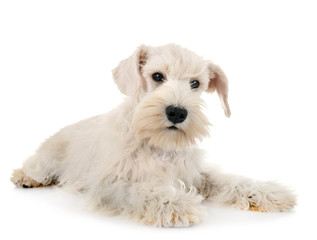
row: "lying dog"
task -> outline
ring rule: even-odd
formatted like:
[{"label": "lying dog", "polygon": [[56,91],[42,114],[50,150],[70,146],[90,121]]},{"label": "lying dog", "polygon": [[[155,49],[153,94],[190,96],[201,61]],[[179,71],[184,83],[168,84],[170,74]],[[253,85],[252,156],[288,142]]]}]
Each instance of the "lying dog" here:
[{"label": "lying dog", "polygon": [[172,44],[159,47],[141,46],[128,58],[122,61],[113,71],[114,80],[122,93],[128,96],[124,103],[108,113],[82,121],[64,128],[44,142],[35,154],[25,161],[22,169],[15,170],[11,179],[15,184],[26,188],[57,184],[71,190],[84,193],[95,208],[109,213],[125,215],[145,224],[168,227],[173,226],[179,227],[192,225],[201,222],[205,213],[201,205],[202,200],[209,199],[223,205],[231,205],[238,208],[261,211],[283,211],[291,209],[295,204],[295,197],[291,191],[274,182],[258,182],[242,177],[224,174],[206,166],[202,161],[202,152],[194,146],[197,141],[208,135],[209,122],[201,110],[203,102],[200,96],[202,92],[217,92],[226,116],[230,117],[230,110],[227,99],[228,95],[228,84],[226,76],[219,66],[203,59],[187,49]]}]

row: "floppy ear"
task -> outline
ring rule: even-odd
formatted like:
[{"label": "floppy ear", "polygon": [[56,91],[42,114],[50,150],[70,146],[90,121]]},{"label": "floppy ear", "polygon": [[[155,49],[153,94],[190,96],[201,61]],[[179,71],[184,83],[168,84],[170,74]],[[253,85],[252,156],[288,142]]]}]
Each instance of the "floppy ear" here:
[{"label": "floppy ear", "polygon": [[133,55],[126,59],[121,61],[119,64],[112,72],[114,80],[118,87],[121,92],[122,93],[128,96],[138,96],[142,88],[146,88],[145,83],[141,73],[146,60],[147,47],[141,44],[133,54]]},{"label": "floppy ear", "polygon": [[228,102],[228,81],[226,76],[221,68],[211,62],[210,61],[208,65],[209,71],[209,80],[210,78],[208,89],[205,91],[209,92],[213,92],[216,90],[221,102],[222,107],[224,110],[226,116],[230,118],[231,113],[230,108]]}]

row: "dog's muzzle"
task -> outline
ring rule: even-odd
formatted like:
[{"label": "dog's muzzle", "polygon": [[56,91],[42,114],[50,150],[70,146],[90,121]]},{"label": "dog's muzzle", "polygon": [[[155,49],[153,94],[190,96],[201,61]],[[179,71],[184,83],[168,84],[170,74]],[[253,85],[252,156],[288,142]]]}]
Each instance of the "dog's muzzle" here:
[{"label": "dog's muzzle", "polygon": [[181,123],[185,120],[188,114],[188,111],[184,108],[171,105],[166,108],[166,115],[168,120],[174,124]]}]

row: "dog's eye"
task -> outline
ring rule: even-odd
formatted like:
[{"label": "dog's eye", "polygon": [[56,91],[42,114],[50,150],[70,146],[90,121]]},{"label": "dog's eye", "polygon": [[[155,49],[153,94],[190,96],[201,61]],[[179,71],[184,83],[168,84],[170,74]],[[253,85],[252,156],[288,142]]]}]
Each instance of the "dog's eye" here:
[{"label": "dog's eye", "polygon": [[159,82],[163,82],[164,78],[163,74],[162,74],[158,72],[157,72],[153,74],[152,73],[152,77],[154,81]]},{"label": "dog's eye", "polygon": [[197,88],[199,87],[200,83],[198,80],[195,80],[191,81],[190,85],[192,89]]}]

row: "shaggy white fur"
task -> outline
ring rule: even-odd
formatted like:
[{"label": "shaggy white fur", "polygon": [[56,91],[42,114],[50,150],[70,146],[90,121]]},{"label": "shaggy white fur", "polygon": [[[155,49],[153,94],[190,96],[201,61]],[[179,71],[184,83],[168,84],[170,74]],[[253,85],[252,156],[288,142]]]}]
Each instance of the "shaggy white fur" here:
[{"label": "shaggy white fur", "polygon": [[[42,144],[35,154],[25,161],[22,169],[15,170],[11,179],[17,186],[36,187],[56,184],[72,191],[84,193],[93,208],[109,213],[125,215],[145,224],[168,227],[173,226],[179,227],[192,225],[201,222],[205,213],[201,205],[201,200],[208,199],[223,205],[229,205],[244,209],[263,211],[282,211],[290,209],[295,205],[295,197],[291,191],[274,182],[258,182],[243,177],[228,175],[207,167],[202,161],[203,153],[195,147],[195,142],[208,134],[208,121],[201,110],[203,102],[200,96],[203,91],[211,92],[217,91],[226,116],[230,117],[230,110],[227,99],[228,93],[228,81],[220,67],[203,59],[187,49],[172,44],[160,47],[140,46],[132,56],[122,61],[113,72],[114,79],[121,92],[128,96],[127,100],[109,113],[84,120],[64,128]],[[167,112],[168,106],[172,106],[172,113]]]}]

